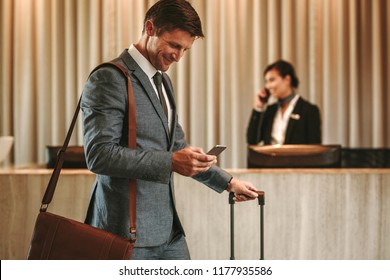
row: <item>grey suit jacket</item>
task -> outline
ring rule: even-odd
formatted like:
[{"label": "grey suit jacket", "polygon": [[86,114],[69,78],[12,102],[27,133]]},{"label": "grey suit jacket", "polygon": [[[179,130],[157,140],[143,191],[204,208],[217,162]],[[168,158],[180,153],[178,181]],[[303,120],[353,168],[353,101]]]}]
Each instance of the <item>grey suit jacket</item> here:
[{"label": "grey suit jacket", "polygon": [[[126,50],[115,61],[126,67],[130,72],[136,107],[137,149],[133,150],[127,147],[128,106],[126,80],[120,71],[112,67],[103,67],[93,73],[89,78],[84,89],[81,104],[84,134],[84,146],[88,168],[97,175],[93,188],[85,222],[89,224],[128,238],[129,234],[129,203],[128,182],[129,178],[137,178],[137,239],[136,246],[142,247],[157,246],[166,242],[170,234],[174,220],[180,229],[183,230],[176,211],[174,200],[173,176],[171,166],[173,152],[183,149],[186,145],[183,129],[178,123],[172,85],[167,75],[163,74],[163,80],[173,112],[174,118],[171,133],[168,128],[167,120],[150,80]],[[225,190],[231,175],[214,165],[209,171],[197,175],[192,177],[218,192]]]}]

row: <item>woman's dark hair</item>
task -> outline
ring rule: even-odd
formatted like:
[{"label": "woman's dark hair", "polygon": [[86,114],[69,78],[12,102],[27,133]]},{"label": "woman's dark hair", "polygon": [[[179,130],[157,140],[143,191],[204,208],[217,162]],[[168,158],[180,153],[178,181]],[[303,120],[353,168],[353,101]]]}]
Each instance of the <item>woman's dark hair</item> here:
[{"label": "woman's dark hair", "polygon": [[147,20],[152,20],[156,28],[156,35],[158,36],[165,32],[170,32],[176,29],[179,29],[188,32],[191,36],[196,37],[205,37],[202,30],[201,21],[197,13],[188,1],[184,0],[160,0],[153,5],[147,12],[145,16],[144,23],[143,34],[145,31],[145,24]]},{"label": "woman's dark hair", "polygon": [[279,72],[280,76],[284,78],[288,75],[291,77],[291,86],[294,88],[298,88],[299,84],[299,80],[295,73],[295,72],[294,68],[292,64],[286,61],[282,60],[279,60],[267,66],[264,71],[264,75],[265,77],[266,73],[272,70],[275,70]]}]

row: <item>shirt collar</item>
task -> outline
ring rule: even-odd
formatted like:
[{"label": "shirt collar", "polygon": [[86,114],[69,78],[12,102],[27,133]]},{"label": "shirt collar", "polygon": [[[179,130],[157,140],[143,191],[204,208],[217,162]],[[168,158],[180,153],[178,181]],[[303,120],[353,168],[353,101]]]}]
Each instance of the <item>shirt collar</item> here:
[{"label": "shirt collar", "polygon": [[300,97],[298,93],[296,93],[294,97],[290,102],[291,106],[295,107],[295,105],[297,102],[299,98]]},{"label": "shirt collar", "polygon": [[132,57],[135,61],[141,68],[146,74],[151,80],[155,74],[157,71],[153,65],[142,55],[134,45],[135,44],[133,44],[129,47],[128,52]]}]

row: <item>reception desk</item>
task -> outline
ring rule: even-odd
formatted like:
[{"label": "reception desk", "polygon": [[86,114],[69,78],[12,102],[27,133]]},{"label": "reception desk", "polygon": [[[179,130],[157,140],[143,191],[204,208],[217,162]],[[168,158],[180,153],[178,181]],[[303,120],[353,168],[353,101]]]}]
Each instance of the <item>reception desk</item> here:
[{"label": "reception desk", "polygon": [[[339,169],[335,168],[319,169],[249,169],[229,170],[235,177],[252,182],[265,192],[265,259],[311,259],[390,259],[390,169]],[[187,241],[193,259],[230,259],[230,209],[227,192],[219,194],[192,179],[176,175],[175,180],[175,191],[177,208],[187,234]],[[0,190],[1,194],[0,213],[2,224],[0,231],[0,259],[25,259],[43,194],[52,171],[45,169],[10,169],[0,171]],[[64,169],[62,173],[52,202],[49,207],[49,211],[82,221],[85,215],[91,188],[95,175],[84,169]],[[256,200],[235,205],[235,259],[259,259],[259,207]]]}]

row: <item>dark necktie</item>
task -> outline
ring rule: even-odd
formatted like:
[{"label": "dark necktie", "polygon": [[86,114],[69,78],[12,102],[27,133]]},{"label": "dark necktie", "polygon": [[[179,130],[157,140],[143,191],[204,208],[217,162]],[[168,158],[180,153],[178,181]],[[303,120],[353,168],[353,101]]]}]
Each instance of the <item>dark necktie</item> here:
[{"label": "dark necktie", "polygon": [[157,72],[153,77],[153,80],[156,86],[158,93],[160,101],[161,104],[165,114],[167,117],[168,119],[168,111],[166,101],[164,95],[162,91],[162,77],[161,73]]}]

